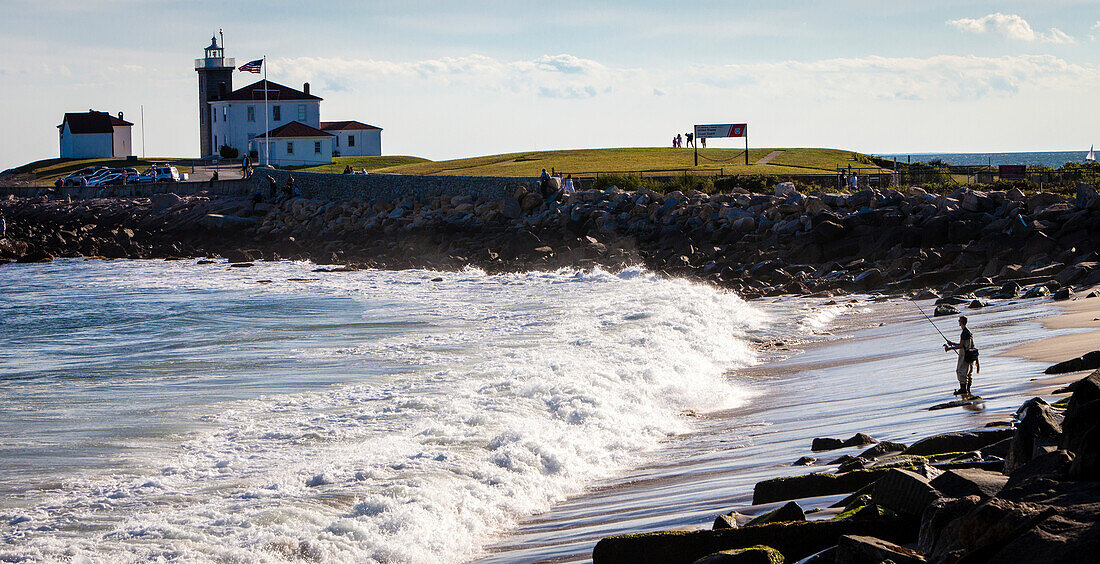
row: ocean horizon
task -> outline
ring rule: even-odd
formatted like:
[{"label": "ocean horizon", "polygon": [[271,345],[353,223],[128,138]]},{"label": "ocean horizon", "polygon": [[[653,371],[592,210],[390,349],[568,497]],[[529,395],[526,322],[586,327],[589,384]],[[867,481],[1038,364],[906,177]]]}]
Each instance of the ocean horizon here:
[{"label": "ocean horizon", "polygon": [[976,166],[1019,165],[1059,167],[1069,162],[1078,163],[1084,163],[1089,150],[1069,151],[998,152],[924,152],[902,153],[871,153],[875,156],[888,159],[897,159],[898,163],[913,162],[927,162],[936,159],[958,166]]}]

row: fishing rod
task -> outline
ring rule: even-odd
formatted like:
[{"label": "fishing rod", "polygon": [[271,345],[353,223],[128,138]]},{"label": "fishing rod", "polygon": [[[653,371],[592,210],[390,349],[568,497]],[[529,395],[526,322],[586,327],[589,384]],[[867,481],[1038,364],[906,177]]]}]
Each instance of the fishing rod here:
[{"label": "fishing rod", "polygon": [[914,301],[913,303],[921,313],[924,317],[936,330],[949,346],[951,344],[950,340],[943,334],[935,324],[931,318],[926,314],[919,304]]}]

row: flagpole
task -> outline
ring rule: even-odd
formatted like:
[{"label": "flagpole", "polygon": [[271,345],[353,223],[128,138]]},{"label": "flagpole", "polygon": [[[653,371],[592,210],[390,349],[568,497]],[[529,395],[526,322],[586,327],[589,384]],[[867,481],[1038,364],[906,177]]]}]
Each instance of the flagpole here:
[{"label": "flagpole", "polygon": [[266,55],[264,55],[262,64],[264,71],[264,83],[265,104],[264,108],[265,118],[265,132],[264,155],[264,165],[269,166],[269,150],[270,138],[268,134],[270,130],[268,122],[269,117],[268,96],[268,88],[269,84],[267,78],[267,74]]}]

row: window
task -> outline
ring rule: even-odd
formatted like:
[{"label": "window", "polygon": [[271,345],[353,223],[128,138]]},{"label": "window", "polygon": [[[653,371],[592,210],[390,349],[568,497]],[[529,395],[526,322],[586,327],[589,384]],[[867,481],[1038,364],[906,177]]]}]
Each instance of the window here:
[{"label": "window", "polygon": [[314,150],[315,154],[320,154],[321,152],[321,147],[322,143],[320,141],[316,141],[314,144]]},{"label": "window", "polygon": [[277,105],[276,105],[272,107],[273,116],[273,120],[276,121],[280,121],[281,119],[281,106]]},{"label": "window", "polygon": [[334,137],[334,145],[337,149],[339,146],[339,136],[337,135],[335,136]]},{"label": "window", "polygon": [[255,120],[255,106],[248,106],[247,109],[247,121],[252,122],[256,121]]},{"label": "window", "polygon": [[221,148],[218,146],[217,135],[214,135],[214,140],[213,144],[216,151],[217,150]]},{"label": "window", "polygon": [[211,108],[212,122],[217,122],[217,115],[216,108],[212,107]]},{"label": "window", "polygon": [[200,125],[206,124],[205,123],[205,113],[204,115],[201,111],[200,114]]},{"label": "window", "polygon": [[354,135],[350,134],[348,136],[348,147],[354,147],[355,145],[355,139]]},{"label": "window", "polygon": [[302,104],[297,106],[297,112],[298,118],[297,116],[298,121],[304,122],[306,119],[306,105]]},{"label": "window", "polygon": [[228,106],[223,106],[222,111],[223,109],[222,115],[223,113],[223,121],[228,121]]},{"label": "window", "polygon": [[287,142],[287,154],[293,154],[293,142]]}]

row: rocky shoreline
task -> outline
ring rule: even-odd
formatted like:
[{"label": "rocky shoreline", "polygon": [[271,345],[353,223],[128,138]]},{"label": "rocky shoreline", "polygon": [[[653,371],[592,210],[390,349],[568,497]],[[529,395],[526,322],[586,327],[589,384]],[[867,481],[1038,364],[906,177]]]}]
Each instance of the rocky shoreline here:
[{"label": "rocky shoreline", "polygon": [[549,196],[517,184],[511,197],[482,201],[470,196],[425,199],[320,201],[297,198],[254,206],[247,197],[161,194],[149,198],[65,199],[11,197],[0,202],[0,211],[8,222],[7,238],[0,239],[0,261],[39,262],[55,257],[158,258],[173,259],[222,256],[236,263],[285,258],[362,268],[457,270],[471,265],[492,272],[641,264],[652,270],[713,283],[748,298],[786,294],[809,295],[879,291],[896,294],[929,287],[979,300],[993,297],[1010,298],[1030,290],[1038,295],[1100,282],[1100,196],[1091,185],[1079,184],[1075,198],[1052,193],[984,192],[964,188],[941,196],[919,189],[802,194],[789,183],[777,185],[773,194],[731,193],[727,194],[628,192],[615,188]]},{"label": "rocky shoreline", "polygon": [[806,445],[807,455],[794,464],[811,464],[834,448],[867,446],[859,456],[845,455],[829,462],[836,470],[757,482],[753,495],[755,518],[735,511],[717,516],[711,530],[650,532],[603,538],[593,550],[593,563],[776,563],[800,561],[805,563],[1034,562],[1066,563],[1093,562],[1100,543],[1097,520],[1100,515],[1100,374],[1100,370],[1055,392],[1071,395],[1051,405],[1036,397],[1024,403],[1010,421],[989,423],[986,428],[939,434],[908,444],[881,442],[861,433],[846,440],[819,438]]}]

